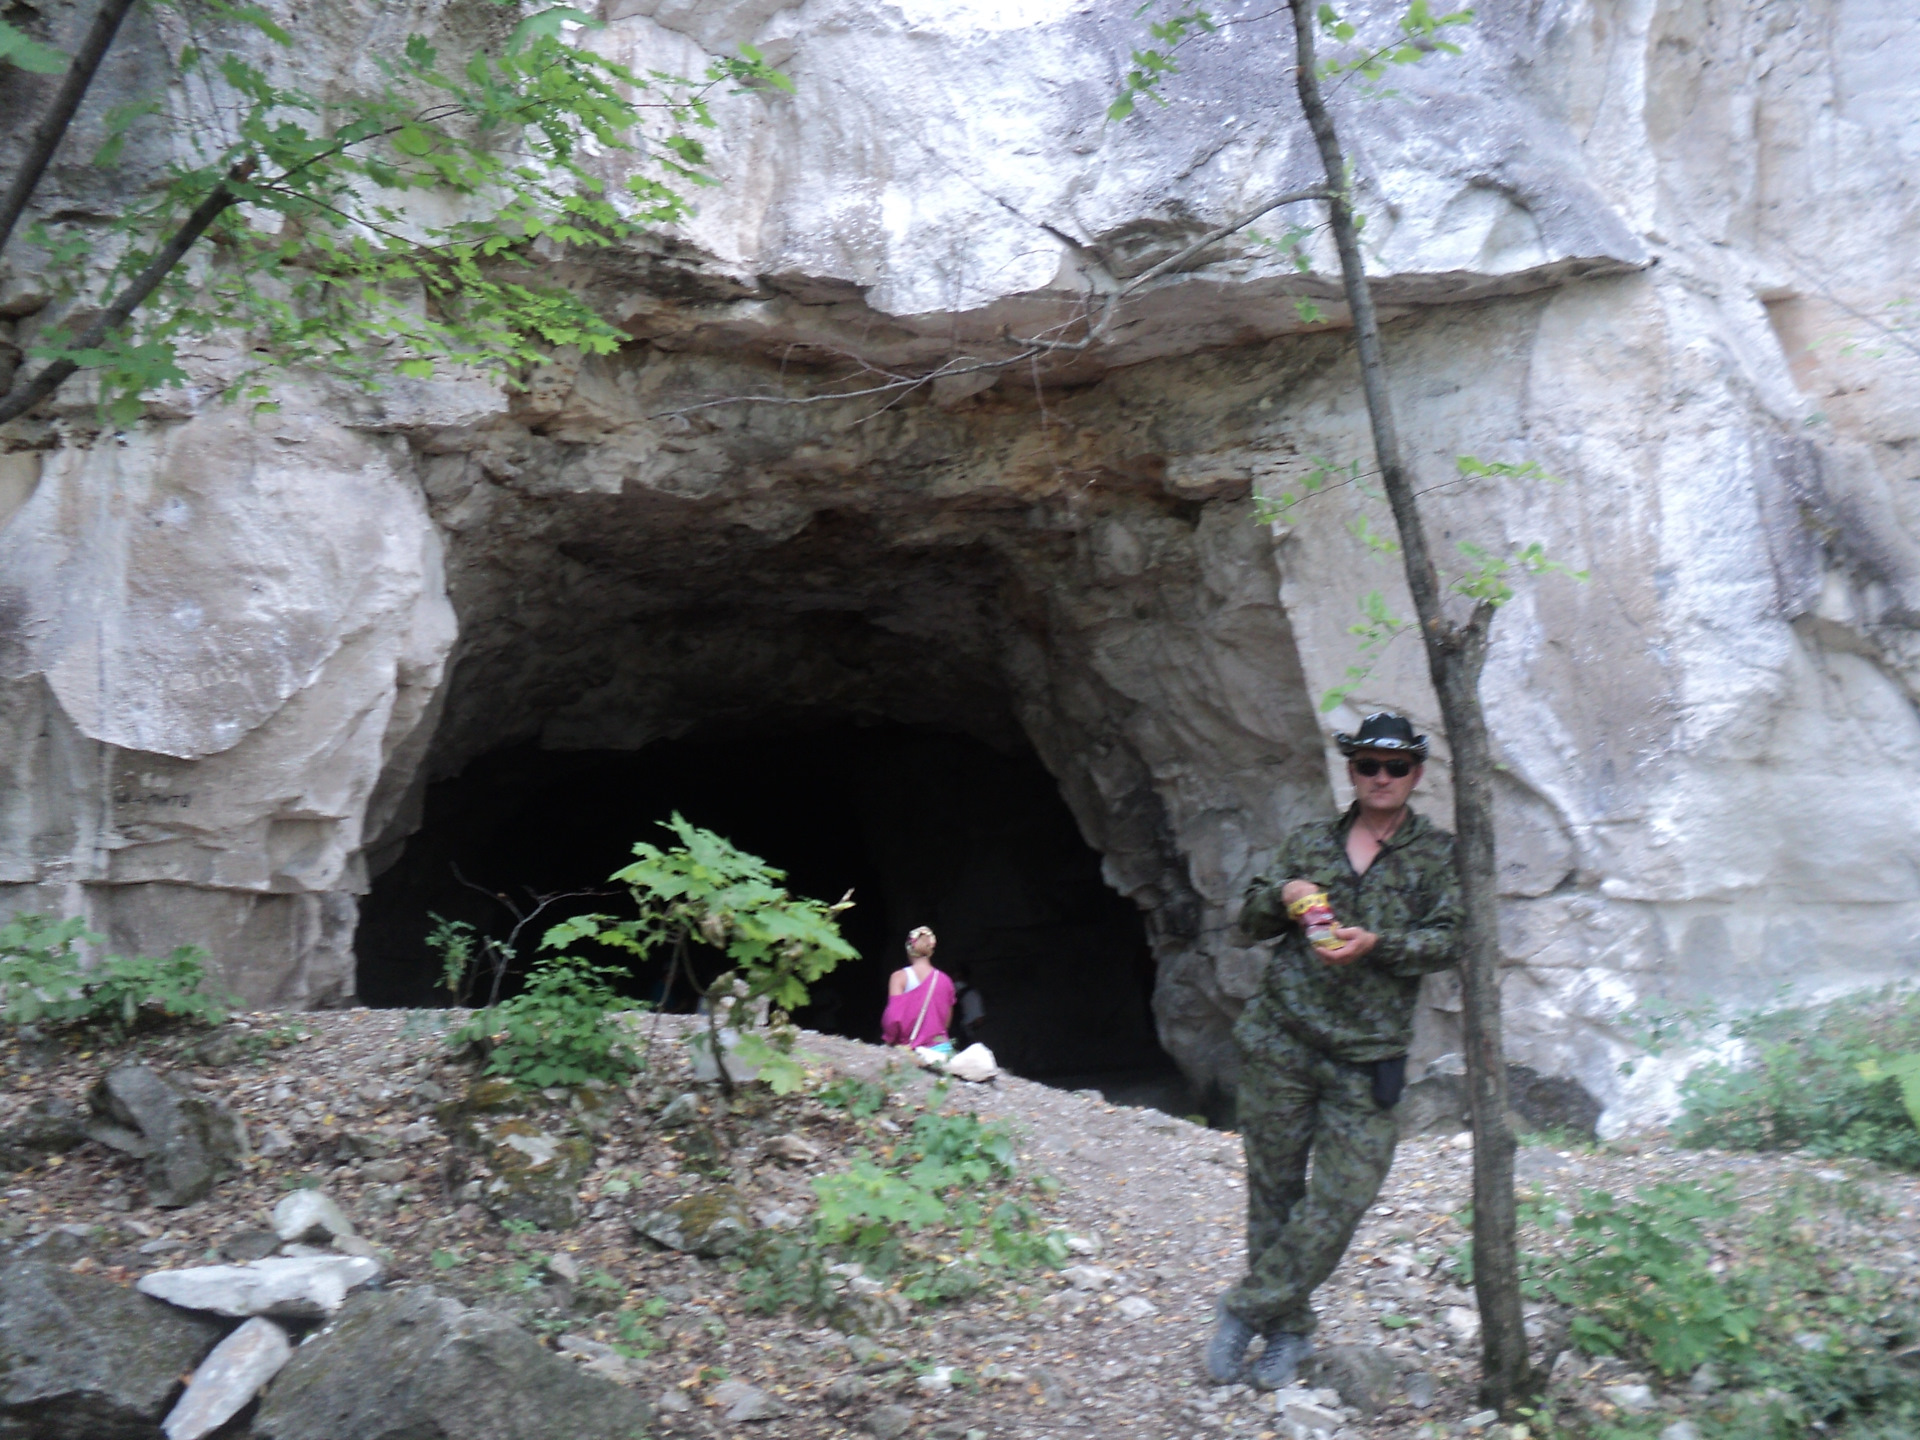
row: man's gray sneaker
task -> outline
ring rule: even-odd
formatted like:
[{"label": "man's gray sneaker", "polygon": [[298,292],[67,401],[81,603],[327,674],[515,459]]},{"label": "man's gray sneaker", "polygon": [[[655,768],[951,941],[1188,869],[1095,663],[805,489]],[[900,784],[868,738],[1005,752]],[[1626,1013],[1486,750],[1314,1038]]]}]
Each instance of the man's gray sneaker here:
[{"label": "man's gray sneaker", "polygon": [[1228,1311],[1223,1301],[1216,1305],[1216,1325],[1205,1354],[1205,1371],[1213,1383],[1223,1385],[1239,1382],[1245,1378],[1245,1355],[1256,1333],[1252,1328]]},{"label": "man's gray sneaker", "polygon": [[1268,1336],[1264,1351],[1251,1367],[1250,1381],[1256,1388],[1267,1391],[1279,1390],[1292,1383],[1296,1376],[1300,1363],[1313,1351],[1308,1335],[1285,1332],[1277,1332]]}]

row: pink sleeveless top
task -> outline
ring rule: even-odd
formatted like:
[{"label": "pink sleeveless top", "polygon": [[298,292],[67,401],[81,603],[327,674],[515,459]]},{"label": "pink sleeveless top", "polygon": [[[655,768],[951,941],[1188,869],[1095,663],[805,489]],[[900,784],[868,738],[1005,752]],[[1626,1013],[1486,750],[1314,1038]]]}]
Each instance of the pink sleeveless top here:
[{"label": "pink sleeveless top", "polygon": [[936,968],[926,982],[900,994],[889,997],[882,1019],[882,1039],[884,1044],[922,1046],[934,1044],[947,1038],[947,1029],[955,1001],[955,987],[950,977]]}]

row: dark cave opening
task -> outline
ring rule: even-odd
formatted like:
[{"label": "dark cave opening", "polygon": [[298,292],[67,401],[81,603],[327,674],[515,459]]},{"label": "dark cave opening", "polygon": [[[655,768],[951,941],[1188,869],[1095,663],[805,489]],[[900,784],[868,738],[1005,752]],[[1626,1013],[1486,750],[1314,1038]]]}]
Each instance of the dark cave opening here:
[{"label": "dark cave opening", "polygon": [[[362,1002],[379,1006],[445,1004],[426,937],[433,913],[503,935],[512,918],[486,891],[546,893],[603,888],[640,838],[666,843],[655,822],[676,811],[787,871],[792,890],[832,901],[852,887],[856,903],[842,928],[863,956],[814,985],[813,1002],[795,1018],[807,1027],[876,1042],[888,971],[898,966],[907,930],[926,923],[940,936],[936,963],[978,990],[986,1011],[973,1032],[1016,1075],[1180,1100],[1174,1067],[1156,1039],[1150,1005],[1155,970],[1139,911],[1107,885],[1052,778],[1031,753],[1008,755],[964,734],[901,725],[840,723],[656,742],[636,751],[555,751],[523,746],[493,752],[427,790],[423,824],[364,900],[356,941]],[[564,901],[530,930],[584,910],[617,910],[623,895]],[[658,982],[637,974],[633,994]]]}]

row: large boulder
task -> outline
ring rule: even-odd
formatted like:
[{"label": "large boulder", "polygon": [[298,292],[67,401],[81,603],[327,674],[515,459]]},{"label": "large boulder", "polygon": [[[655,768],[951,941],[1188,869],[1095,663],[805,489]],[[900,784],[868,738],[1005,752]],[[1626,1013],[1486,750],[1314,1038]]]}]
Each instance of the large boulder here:
[{"label": "large boulder", "polygon": [[207,1196],[217,1181],[236,1171],[238,1160],[248,1152],[243,1124],[221,1102],[204,1096],[143,1064],[129,1062],[116,1067],[102,1078],[88,1098],[96,1119],[89,1132],[96,1139],[143,1156],[150,1202],[159,1207],[181,1207]]},{"label": "large boulder", "polygon": [[351,1300],[333,1323],[302,1346],[269,1389],[252,1424],[256,1440],[381,1440],[417,1436],[443,1440],[642,1440],[652,1416],[644,1400],[610,1382],[585,1375],[501,1315],[467,1308],[425,1289],[360,1295]]},{"label": "large boulder", "polygon": [[195,1369],[230,1327],[228,1323],[179,1311],[98,1277],[75,1274],[59,1266],[30,1262],[0,1265],[0,1440],[152,1440],[181,1387],[181,1377]]}]

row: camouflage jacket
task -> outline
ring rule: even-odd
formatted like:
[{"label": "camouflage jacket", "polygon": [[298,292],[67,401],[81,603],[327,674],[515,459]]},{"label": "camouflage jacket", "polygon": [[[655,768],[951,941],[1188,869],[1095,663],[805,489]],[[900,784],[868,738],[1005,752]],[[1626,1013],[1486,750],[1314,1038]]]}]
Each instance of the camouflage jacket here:
[{"label": "camouflage jacket", "polygon": [[[1455,930],[1461,915],[1452,836],[1416,812],[1383,847],[1365,874],[1357,876],[1345,852],[1346,839],[1358,806],[1336,819],[1303,826],[1286,839],[1270,869],[1249,883],[1239,927],[1252,939],[1278,938],[1260,995],[1246,1008],[1236,1032],[1245,1053],[1255,1057],[1276,1027],[1336,1058],[1358,1064],[1405,1054],[1410,1044],[1413,1012],[1422,975],[1455,964]],[[1314,879],[1326,890],[1338,925],[1363,927],[1380,937],[1373,951],[1344,966],[1326,964],[1312,950],[1299,926],[1287,917],[1280,890],[1292,878]]]}]

